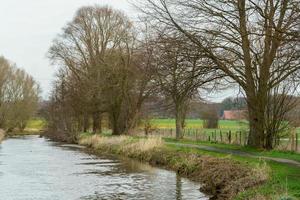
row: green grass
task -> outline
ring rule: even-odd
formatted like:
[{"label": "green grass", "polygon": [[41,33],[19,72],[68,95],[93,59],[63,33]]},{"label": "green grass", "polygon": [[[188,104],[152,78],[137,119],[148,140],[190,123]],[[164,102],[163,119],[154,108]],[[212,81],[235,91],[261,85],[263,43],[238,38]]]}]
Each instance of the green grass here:
[{"label": "green grass", "polygon": [[[264,184],[256,188],[253,188],[242,193],[238,195],[235,199],[238,200],[249,199],[253,198],[258,194],[265,197],[272,199],[279,199],[285,195],[285,192],[294,199],[300,199],[300,168],[292,166],[271,161],[265,161],[270,168],[271,172],[270,173],[271,176],[268,181]],[[184,147],[179,147],[175,145],[168,145],[168,148],[188,153],[196,153],[202,155],[208,155],[216,157],[228,157],[241,163],[250,166],[255,166],[259,165],[262,161],[256,158],[250,158],[239,156],[235,156],[224,153],[219,153],[202,150],[194,148]]]},{"label": "green grass", "polygon": [[210,146],[216,147],[222,149],[226,149],[244,151],[242,152],[252,153],[258,156],[266,157],[281,158],[293,160],[300,162],[300,154],[298,153],[293,152],[289,151],[283,151],[273,150],[271,151],[261,150],[254,148],[245,146],[241,146],[232,144],[219,144],[210,142],[206,142],[190,140],[184,139],[179,141],[175,139],[169,138],[165,138],[163,139],[167,142],[177,143],[190,144],[194,144]]},{"label": "green grass", "polygon": [[[219,123],[219,129],[232,130],[248,129],[247,128],[248,126],[246,121],[242,121],[224,120],[220,120]],[[155,119],[151,120],[151,122],[153,125],[155,127],[159,129],[175,129],[175,119]],[[203,127],[203,120],[199,119],[187,119],[186,122],[186,127],[184,128],[191,129],[202,129]]]},{"label": "green grass", "polygon": [[[282,164],[281,164],[269,161],[271,162],[267,162],[268,166],[270,166],[271,170],[271,177],[268,182],[261,186],[257,188],[252,189],[240,194],[236,199],[240,200],[247,199],[247,197],[250,197],[255,195],[260,194],[263,196],[267,196],[274,197],[271,199],[277,199],[279,200],[284,198],[282,197],[291,197],[291,199],[300,199],[300,168]],[[246,160],[248,159],[243,159]]]},{"label": "green grass", "polygon": [[39,131],[44,129],[46,125],[46,121],[43,119],[39,118],[36,118],[29,120],[26,126],[26,129],[29,130],[39,130]]},{"label": "green grass", "polygon": [[[219,120],[219,125],[218,129],[203,129],[203,120],[199,119],[186,119],[186,129],[202,129],[205,131],[212,132],[216,130],[217,131],[221,130],[228,131],[230,130],[233,131],[247,130],[249,128],[248,126],[248,122],[245,120],[240,121],[236,120]],[[169,119],[171,118],[165,119],[160,119],[156,118],[151,120],[152,125],[156,128],[161,129],[174,129],[176,128],[175,119]],[[299,136],[298,138],[300,139],[300,127],[296,129]]]}]

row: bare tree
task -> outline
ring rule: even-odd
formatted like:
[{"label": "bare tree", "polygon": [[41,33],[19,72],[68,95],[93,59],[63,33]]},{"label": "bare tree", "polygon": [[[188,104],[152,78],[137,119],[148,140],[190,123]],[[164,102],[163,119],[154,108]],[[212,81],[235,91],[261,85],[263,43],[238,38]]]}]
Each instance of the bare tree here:
[{"label": "bare tree", "polygon": [[[65,71],[64,76],[58,79],[55,85],[64,85],[64,98],[69,107],[73,114],[70,118],[77,118],[76,123],[79,130],[83,128],[86,132],[89,122],[89,118],[93,118],[93,133],[101,131],[101,118],[102,114],[107,114],[110,120],[110,124],[113,130],[113,134],[116,135],[127,133],[136,125],[139,111],[143,102],[148,96],[151,90],[149,86],[151,76],[148,72],[148,63],[142,52],[146,50],[136,39],[136,35],[132,23],[122,12],[106,7],[93,6],[80,8],[74,18],[63,30],[63,34],[54,41],[48,55],[54,64],[60,64]],[[59,93],[60,87],[55,87],[53,94],[54,98]],[[54,104],[59,104],[60,101],[54,101]],[[62,95],[53,99],[61,99]]]},{"label": "bare tree", "polygon": [[15,65],[11,63],[3,57],[0,57],[0,115],[0,127],[10,131],[14,130],[15,128],[19,128],[22,132],[26,126],[28,121],[35,113],[38,107],[39,95],[40,90],[38,85],[31,76],[27,74],[24,70],[18,69]]},{"label": "bare tree", "polygon": [[107,58],[112,57],[113,51],[121,46],[119,45],[124,45],[124,38],[126,38],[131,28],[131,24],[125,15],[120,12],[107,7],[92,6],[94,7],[84,7],[78,10],[75,17],[72,22],[65,27],[62,35],[57,38],[50,50],[50,58],[54,61],[58,61],[75,74],[81,82],[89,86],[85,95],[89,98],[87,99],[93,119],[93,131],[96,132],[99,130],[101,123],[100,116],[104,109],[101,106],[102,97],[101,94],[104,79],[101,73],[106,73],[102,70],[107,66]]},{"label": "bare tree", "polygon": [[178,139],[182,138],[182,130],[184,125],[189,102],[198,92],[199,88],[204,86],[218,78],[217,71],[210,67],[211,64],[209,60],[203,56],[203,54],[198,51],[194,51],[195,47],[180,36],[172,35],[167,36],[161,36],[156,40],[154,41],[156,46],[155,57],[155,61],[157,64],[155,68],[156,73],[155,73],[158,84],[164,96],[171,99],[175,109],[176,127],[176,138]]},{"label": "bare tree", "polygon": [[243,90],[247,98],[247,103],[249,112],[250,132],[248,144],[252,146],[269,148],[269,131],[274,131],[267,128],[265,125],[268,113],[268,106],[270,102],[269,94],[285,80],[294,78],[299,71],[299,48],[300,4],[298,0],[238,0],[234,1],[228,0],[223,1],[207,0],[145,0],[138,5],[145,15],[153,19],[153,23],[163,24],[168,27],[170,31],[179,31],[190,41],[214,63],[214,67],[221,70],[237,83]]}]

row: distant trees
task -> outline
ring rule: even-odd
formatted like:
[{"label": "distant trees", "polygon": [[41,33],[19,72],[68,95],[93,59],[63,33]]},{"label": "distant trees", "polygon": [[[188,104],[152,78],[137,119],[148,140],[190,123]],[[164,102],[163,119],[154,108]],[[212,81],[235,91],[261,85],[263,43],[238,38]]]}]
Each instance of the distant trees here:
[{"label": "distant trees", "polygon": [[26,126],[28,120],[34,115],[36,111],[38,106],[39,96],[39,87],[38,85],[31,76],[27,74],[24,70],[18,69],[15,65],[11,64],[8,60],[3,57],[0,57],[0,128],[9,131],[11,131],[16,128],[23,131]]},{"label": "distant trees", "polygon": [[222,112],[225,110],[243,110],[247,109],[247,99],[243,97],[235,97],[237,98],[231,97],[227,97],[229,98],[225,98],[221,103],[221,104],[220,108]]},{"label": "distant trees", "polygon": [[279,129],[269,129],[265,124],[277,123],[276,118],[268,117],[272,114],[268,108],[275,92],[280,94],[286,81],[290,81],[294,83],[299,82],[299,61],[300,51],[299,47],[300,37],[299,31],[300,11],[300,2],[296,0],[272,0],[268,1],[252,0],[223,1],[205,0],[176,0],[172,1],[164,0],[146,0],[140,3],[139,7],[147,17],[152,19],[153,24],[162,24],[167,27],[170,32],[178,31],[197,47],[198,51],[202,52],[210,61],[214,63],[213,67],[222,71],[242,88],[247,99],[247,106],[249,114],[250,132],[248,143],[250,146],[261,147],[269,149],[272,148],[273,138],[268,136],[278,133]]}]

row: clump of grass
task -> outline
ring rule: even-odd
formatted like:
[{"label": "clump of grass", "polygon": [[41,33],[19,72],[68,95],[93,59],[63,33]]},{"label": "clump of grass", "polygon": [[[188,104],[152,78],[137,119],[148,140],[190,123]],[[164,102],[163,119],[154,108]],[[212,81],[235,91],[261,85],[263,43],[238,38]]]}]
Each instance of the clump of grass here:
[{"label": "clump of grass", "polygon": [[122,151],[125,153],[130,153],[141,152],[141,153],[153,150],[153,149],[161,147],[165,144],[164,143],[161,137],[147,137],[149,138],[144,138],[137,141],[129,144],[122,147]]},{"label": "clump of grass", "polygon": [[261,161],[261,162],[257,164],[257,166],[252,169],[253,173],[254,176],[258,179],[264,182],[265,181],[267,181],[270,177],[271,170],[270,166],[265,162],[267,161]]},{"label": "clump of grass", "polygon": [[104,147],[115,146],[119,146],[126,142],[130,140],[131,139],[127,136],[109,137],[105,137],[97,135],[93,135],[93,136],[84,137],[79,140],[79,144],[91,147],[97,149]]}]

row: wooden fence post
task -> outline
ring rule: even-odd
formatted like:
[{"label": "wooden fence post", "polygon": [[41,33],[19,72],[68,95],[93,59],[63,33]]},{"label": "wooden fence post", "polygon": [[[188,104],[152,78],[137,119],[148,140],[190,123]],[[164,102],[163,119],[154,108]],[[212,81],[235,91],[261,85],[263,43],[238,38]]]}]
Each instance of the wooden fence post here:
[{"label": "wooden fence post", "polygon": [[245,135],[244,140],[244,146],[246,146],[248,142],[248,137],[249,133],[247,132],[245,132],[244,135]]},{"label": "wooden fence post", "polygon": [[223,143],[223,139],[221,129],[220,131],[220,137],[221,143]]},{"label": "wooden fence post", "polygon": [[298,152],[298,133],[296,131],[296,152]]},{"label": "wooden fence post", "polygon": [[231,144],[231,129],[229,132],[229,138],[228,136],[229,144]]},{"label": "wooden fence post", "polygon": [[240,130],[239,135],[240,139],[239,143],[242,147],[242,132]]},{"label": "wooden fence post", "polygon": [[217,143],[218,142],[217,139],[217,133],[216,129],[214,133],[215,137],[215,142]]}]

